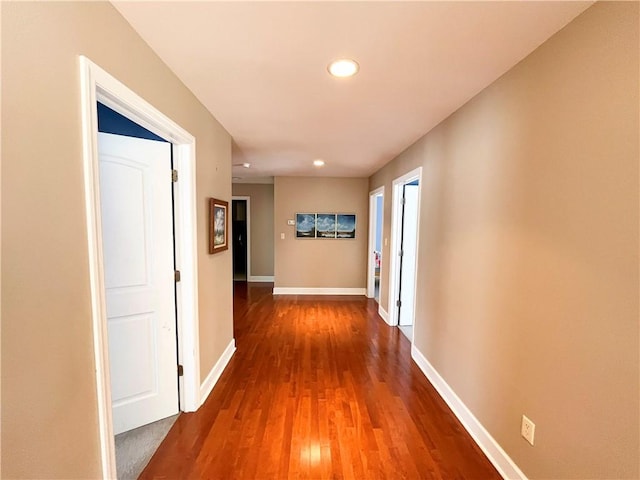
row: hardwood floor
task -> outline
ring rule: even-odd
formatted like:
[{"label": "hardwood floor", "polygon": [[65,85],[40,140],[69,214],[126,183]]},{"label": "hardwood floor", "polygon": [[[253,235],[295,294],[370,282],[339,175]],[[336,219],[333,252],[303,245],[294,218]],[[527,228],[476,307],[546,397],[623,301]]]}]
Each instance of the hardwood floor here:
[{"label": "hardwood floor", "polygon": [[140,478],[195,479],[275,479],[298,478],[329,479],[497,479],[501,478],[410,358],[410,343],[398,329],[387,326],[377,314],[377,303],[362,297],[271,296],[272,284],[236,283],[235,288],[234,317],[237,351],[205,404],[198,412],[180,416]]}]

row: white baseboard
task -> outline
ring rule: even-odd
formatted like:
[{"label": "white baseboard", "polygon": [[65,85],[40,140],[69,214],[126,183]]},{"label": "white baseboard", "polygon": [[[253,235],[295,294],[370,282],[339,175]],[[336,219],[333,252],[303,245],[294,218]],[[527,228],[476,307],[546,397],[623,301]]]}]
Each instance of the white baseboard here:
[{"label": "white baseboard", "polygon": [[223,353],[200,386],[200,406],[204,403],[210,394],[225,368],[236,350],[235,343],[235,339],[232,339]]},{"label": "white baseboard", "polygon": [[250,275],[247,280],[249,282],[274,282],[274,276],[256,276]]},{"label": "white baseboard", "polygon": [[300,288],[278,287],[274,287],[273,292],[274,295],[361,295],[366,296],[366,288]]},{"label": "white baseboard", "polygon": [[477,444],[485,454],[504,479],[527,480],[527,478],[514,462],[471,412],[446,382],[418,349],[412,344],[412,358],[424,374],[453,412]]},{"label": "white baseboard", "polygon": [[387,311],[385,311],[380,304],[378,308],[378,313],[383,320],[388,324],[390,325],[389,320],[389,315]]}]

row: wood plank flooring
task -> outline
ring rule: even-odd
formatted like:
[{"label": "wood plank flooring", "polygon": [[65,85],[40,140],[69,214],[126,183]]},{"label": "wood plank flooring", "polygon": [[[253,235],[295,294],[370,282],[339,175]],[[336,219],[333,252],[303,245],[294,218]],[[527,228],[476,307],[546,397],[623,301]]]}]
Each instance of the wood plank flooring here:
[{"label": "wood plank flooring", "polygon": [[181,415],[142,474],[140,479],[299,479],[500,479],[499,475],[410,358],[410,343],[398,329],[387,326],[377,314],[377,303],[362,297],[271,296],[272,284],[237,283],[234,288],[234,329],[237,351],[208,399],[198,412]]}]

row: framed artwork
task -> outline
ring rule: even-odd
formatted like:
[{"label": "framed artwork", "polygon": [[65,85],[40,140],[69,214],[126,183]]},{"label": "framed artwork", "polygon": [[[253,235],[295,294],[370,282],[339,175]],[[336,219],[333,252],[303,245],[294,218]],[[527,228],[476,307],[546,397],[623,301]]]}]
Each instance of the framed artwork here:
[{"label": "framed artwork", "polygon": [[209,253],[213,254],[229,249],[228,240],[228,230],[228,202],[210,197],[209,202]]},{"label": "framed artwork", "polygon": [[296,232],[296,238],[316,238],[316,213],[297,213],[295,226]]},{"label": "framed artwork", "polygon": [[318,213],[316,216],[316,238],[336,238],[336,214],[332,214]]},{"label": "framed artwork", "polygon": [[337,214],[336,225],[337,223],[336,234],[336,238],[349,239],[355,238],[356,220],[356,214]]},{"label": "framed artwork", "polygon": [[295,226],[295,238],[316,239],[354,239],[356,228],[356,214],[318,213],[296,213]]}]

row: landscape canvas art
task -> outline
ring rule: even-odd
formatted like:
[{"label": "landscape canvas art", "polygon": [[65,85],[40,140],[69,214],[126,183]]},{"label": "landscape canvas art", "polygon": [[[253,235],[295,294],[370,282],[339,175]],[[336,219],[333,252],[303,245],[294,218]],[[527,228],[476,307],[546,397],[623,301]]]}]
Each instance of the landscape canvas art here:
[{"label": "landscape canvas art", "polygon": [[296,216],[296,238],[316,238],[316,213],[297,213]]},{"label": "landscape canvas art", "polygon": [[337,214],[337,229],[336,238],[355,238],[356,220],[356,215],[352,214]]},{"label": "landscape canvas art", "polygon": [[297,213],[295,221],[295,237],[307,239],[351,239],[355,238],[356,218],[356,214],[317,213]]},{"label": "landscape canvas art", "polygon": [[322,214],[318,213],[316,219],[316,238],[336,238],[336,214]]}]

